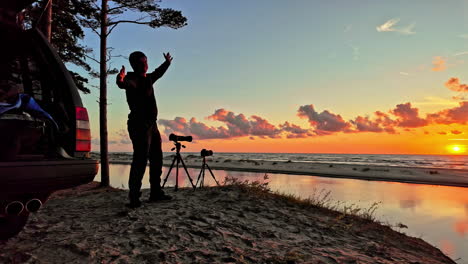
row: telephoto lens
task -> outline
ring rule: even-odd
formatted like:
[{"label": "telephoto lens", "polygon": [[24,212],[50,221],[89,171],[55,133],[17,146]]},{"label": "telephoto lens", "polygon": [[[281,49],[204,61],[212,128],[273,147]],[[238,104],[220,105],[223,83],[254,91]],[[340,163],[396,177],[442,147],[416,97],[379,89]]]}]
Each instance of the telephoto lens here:
[{"label": "telephoto lens", "polygon": [[193,142],[192,141],[192,136],[182,136],[176,135],[172,133],[169,136],[169,140],[172,141],[176,142],[181,141]]},{"label": "telephoto lens", "polygon": [[213,155],[213,151],[211,150],[202,149],[201,151],[201,155],[202,157],[211,156]]}]

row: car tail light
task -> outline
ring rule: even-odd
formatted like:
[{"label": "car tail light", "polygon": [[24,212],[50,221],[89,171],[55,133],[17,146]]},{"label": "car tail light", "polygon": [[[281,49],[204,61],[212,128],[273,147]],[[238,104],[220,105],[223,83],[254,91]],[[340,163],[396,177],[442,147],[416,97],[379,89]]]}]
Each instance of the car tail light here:
[{"label": "car tail light", "polygon": [[87,152],[91,151],[91,135],[90,130],[89,119],[88,114],[86,108],[82,107],[76,107],[76,151],[83,152]]}]

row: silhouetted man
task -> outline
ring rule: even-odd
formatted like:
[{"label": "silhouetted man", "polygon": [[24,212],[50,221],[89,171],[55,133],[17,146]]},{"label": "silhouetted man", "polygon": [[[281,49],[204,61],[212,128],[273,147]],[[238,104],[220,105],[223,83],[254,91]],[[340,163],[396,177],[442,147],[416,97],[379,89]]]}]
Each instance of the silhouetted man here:
[{"label": "silhouetted man", "polygon": [[133,208],[141,206],[140,198],[142,181],[146,168],[148,159],[150,163],[150,180],[151,190],[149,201],[170,200],[170,196],[165,195],[160,185],[160,177],[162,173],[163,154],[162,152],[161,137],[156,123],[158,111],[154,93],[153,85],[158,79],[162,77],[171,64],[172,58],[169,53],[163,54],[166,61],[151,73],[147,74],[148,67],[147,58],[144,53],[137,51],[130,54],[129,60],[134,72],[125,73],[124,65],[117,77],[117,85],[126,91],[126,96],[130,111],[127,122],[129,135],[134,149],[133,158],[130,171],[129,180],[129,198],[130,202],[127,206]]}]

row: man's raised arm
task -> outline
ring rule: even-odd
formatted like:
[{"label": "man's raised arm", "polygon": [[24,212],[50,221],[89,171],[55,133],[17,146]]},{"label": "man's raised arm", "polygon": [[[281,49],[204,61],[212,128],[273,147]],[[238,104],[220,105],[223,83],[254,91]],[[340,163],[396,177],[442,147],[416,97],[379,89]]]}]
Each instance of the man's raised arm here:
[{"label": "man's raised arm", "polygon": [[153,83],[157,80],[162,77],[169,67],[173,58],[171,57],[170,53],[163,53],[165,60],[166,61],[162,64],[151,73],[150,76]]},{"label": "man's raised arm", "polygon": [[119,73],[116,78],[116,84],[117,84],[119,88],[124,89],[128,88],[127,87],[125,80],[125,68],[123,65]]}]

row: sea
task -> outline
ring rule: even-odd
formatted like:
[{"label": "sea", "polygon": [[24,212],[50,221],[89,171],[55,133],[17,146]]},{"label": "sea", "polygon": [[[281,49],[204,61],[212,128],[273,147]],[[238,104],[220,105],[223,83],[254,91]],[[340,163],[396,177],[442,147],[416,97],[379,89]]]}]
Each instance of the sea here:
[{"label": "sea", "polygon": [[[315,154],[293,153],[244,153],[214,152],[214,157],[217,157],[236,160],[239,159],[259,160],[274,161],[283,161],[302,162],[336,164],[367,165],[406,167],[441,168],[450,169],[459,169],[468,170],[468,155],[398,155],[376,154]],[[185,152],[181,155],[200,155],[200,153],[189,152]],[[173,152],[164,152],[165,156],[173,155]],[[133,154],[128,152],[118,154],[131,155]]]}]

